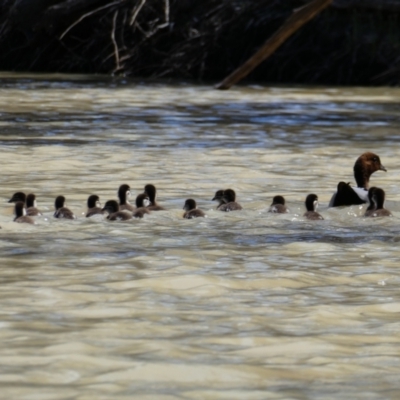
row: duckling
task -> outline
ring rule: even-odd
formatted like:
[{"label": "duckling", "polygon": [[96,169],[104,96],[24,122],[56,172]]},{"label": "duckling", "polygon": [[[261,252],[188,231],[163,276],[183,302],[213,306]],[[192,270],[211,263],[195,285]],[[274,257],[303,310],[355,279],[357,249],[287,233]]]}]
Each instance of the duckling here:
[{"label": "duckling", "polygon": [[40,216],[43,214],[37,209],[36,202],[36,198],[35,194],[31,193],[27,195],[26,201],[26,205],[27,209],[26,209],[28,217],[29,216]]},{"label": "duckling", "polygon": [[150,205],[147,208],[152,211],[156,211],[165,210],[165,208],[157,204],[156,199],[156,188],[155,186],[151,184],[147,184],[144,189],[145,194],[147,195],[150,201]]},{"label": "duckling", "polygon": [[27,215],[24,202],[20,201],[15,202],[15,206],[14,210],[15,214],[14,222],[20,223],[24,223],[35,224],[35,223],[34,219]]},{"label": "duckling", "polygon": [[133,212],[133,217],[138,218],[142,218],[146,214],[150,214],[150,212],[148,208],[146,208],[150,205],[150,201],[148,197],[145,193],[141,193],[143,194],[139,194],[136,198],[136,207],[137,207]]},{"label": "duckling", "polygon": [[201,210],[197,208],[196,201],[193,199],[187,199],[185,202],[183,209],[185,210],[185,213],[183,214],[183,218],[187,219],[191,219],[199,217],[205,217],[205,213]]},{"label": "duckling", "polygon": [[384,207],[385,197],[385,193],[383,189],[375,187],[371,187],[368,192],[368,196],[370,201],[370,204],[366,211],[364,215],[366,217],[377,217],[392,216],[391,212]]},{"label": "duckling", "polygon": [[113,200],[108,200],[105,204],[102,210],[108,213],[107,219],[113,221],[117,220],[120,221],[124,221],[132,219],[132,214],[125,211],[120,211],[120,207],[117,201]]},{"label": "duckling", "polygon": [[285,204],[285,200],[283,196],[279,195],[275,196],[274,196],[273,200],[268,212],[273,213],[288,213],[288,210]]},{"label": "duckling", "polygon": [[76,219],[76,217],[71,210],[66,207],[65,206],[65,197],[63,196],[58,196],[55,200],[55,209],[54,216],[55,218],[72,219]]},{"label": "duckling", "polygon": [[88,211],[87,209],[86,217],[91,217],[95,215],[104,214],[104,212],[102,208],[101,207],[100,200],[98,195],[90,195],[87,200],[87,205]]},{"label": "duckling", "polygon": [[238,203],[236,201],[236,194],[234,190],[232,189],[227,189],[223,191],[223,199],[225,203],[221,205],[218,209],[221,211],[229,212],[230,211],[242,210],[242,206]]},{"label": "duckling", "polygon": [[217,190],[212,200],[213,201],[218,201],[217,211],[218,210],[220,210],[220,207],[225,204],[225,200],[223,196],[224,194],[224,190]]},{"label": "duckling", "polygon": [[304,217],[310,220],[323,220],[324,218],[317,212],[316,212],[318,205],[318,196],[314,194],[310,194],[306,197],[305,204],[307,211],[305,212]]},{"label": "duckling", "polygon": [[120,211],[122,211],[126,210],[131,211],[131,212],[135,210],[135,207],[131,204],[130,204],[128,200],[131,195],[130,185],[124,184],[119,187],[118,193],[119,201],[120,201],[119,206]]},{"label": "duckling", "polygon": [[24,204],[26,201],[26,194],[23,192],[17,192],[12,195],[13,196],[9,199],[8,203],[15,203],[19,201],[23,202]]}]

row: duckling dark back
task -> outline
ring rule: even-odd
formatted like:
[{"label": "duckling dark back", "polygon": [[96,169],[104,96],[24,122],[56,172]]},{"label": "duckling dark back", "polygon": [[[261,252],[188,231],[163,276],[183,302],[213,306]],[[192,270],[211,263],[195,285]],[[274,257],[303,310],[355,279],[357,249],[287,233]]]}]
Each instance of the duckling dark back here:
[{"label": "duckling dark back", "polygon": [[129,213],[124,211],[120,211],[120,208],[118,202],[114,200],[110,200],[105,203],[105,204],[102,210],[108,213],[107,219],[113,221],[119,220],[123,221],[127,220],[132,219],[132,215]]},{"label": "duckling dark back", "polygon": [[276,196],[275,195],[269,209],[269,212],[274,213],[286,213],[289,211],[288,210],[285,204],[285,200],[283,196],[279,195]]},{"label": "duckling dark back", "polygon": [[74,219],[76,218],[72,211],[63,205],[65,205],[65,200],[66,200],[64,196],[61,195],[56,197],[55,202],[55,211],[54,216],[55,218],[66,219]]},{"label": "duckling dark back", "polygon": [[201,217],[205,217],[205,215],[203,211],[199,209],[197,209],[197,205],[195,200],[193,199],[187,199],[185,202],[183,209],[185,210],[185,213],[183,214],[183,218],[187,219],[191,219]]}]

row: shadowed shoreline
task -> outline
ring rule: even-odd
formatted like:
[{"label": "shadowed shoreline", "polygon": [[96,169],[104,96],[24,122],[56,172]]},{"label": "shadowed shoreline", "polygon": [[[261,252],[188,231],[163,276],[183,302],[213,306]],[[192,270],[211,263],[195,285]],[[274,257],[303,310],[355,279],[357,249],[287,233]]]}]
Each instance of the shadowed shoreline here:
[{"label": "shadowed shoreline", "polygon": [[[207,0],[199,3],[186,0],[138,0],[134,2],[94,0],[73,1],[69,0],[0,0],[0,70],[17,71],[114,74],[132,77],[189,79],[218,82],[244,62],[280,27],[292,12],[308,2],[304,0],[278,1],[257,1]],[[301,29],[248,77],[249,81],[295,84],[355,85],[395,85],[399,83],[400,61],[397,50],[400,45],[398,30],[400,15],[400,6],[392,0],[336,0],[323,12]]]}]

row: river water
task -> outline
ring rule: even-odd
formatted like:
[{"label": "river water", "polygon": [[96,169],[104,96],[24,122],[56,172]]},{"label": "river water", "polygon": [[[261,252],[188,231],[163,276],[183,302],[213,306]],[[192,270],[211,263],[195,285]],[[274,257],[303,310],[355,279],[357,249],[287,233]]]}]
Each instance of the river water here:
[{"label": "river water", "polygon": [[[42,76],[2,74],[0,93],[1,196],[0,229],[1,266],[0,271],[0,397],[6,399],[331,399],[398,399],[400,391],[400,314],[399,229],[400,88],[287,88],[254,86],[218,91],[206,85],[131,82],[100,77]],[[388,171],[374,173],[371,184],[384,188],[394,218],[362,219],[365,206],[329,210],[327,204],[339,180],[353,182],[352,170],[355,159],[365,151],[375,151]],[[102,202],[114,198],[121,183],[129,183],[135,197],[148,182],[157,185],[159,203],[168,209],[125,223],[83,218],[87,196],[98,193]],[[15,191],[34,192],[44,216],[34,226],[14,223],[9,199]],[[217,189],[234,188],[244,211],[229,213],[217,212],[211,199]],[[318,193],[323,221],[308,222],[303,219],[305,196],[312,192]],[[62,193],[67,199],[67,205],[79,216],[76,221],[52,219],[54,198]],[[208,218],[193,220],[182,220],[184,200],[190,197],[195,199]],[[266,213],[273,195],[284,194],[291,212],[285,216]]]}]

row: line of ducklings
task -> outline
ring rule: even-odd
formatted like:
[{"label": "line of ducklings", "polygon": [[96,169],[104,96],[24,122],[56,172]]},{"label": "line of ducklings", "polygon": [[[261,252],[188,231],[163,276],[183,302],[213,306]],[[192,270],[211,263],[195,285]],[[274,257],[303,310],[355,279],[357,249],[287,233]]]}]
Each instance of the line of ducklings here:
[{"label": "line of ducklings", "polygon": [[[143,218],[144,214],[149,214],[153,211],[161,211],[166,209],[156,202],[156,195],[157,191],[155,186],[151,184],[145,185],[144,192],[136,196],[135,207],[128,200],[131,194],[131,189],[129,185],[124,184],[119,187],[118,192],[119,203],[115,200],[108,200],[102,208],[99,196],[94,194],[89,196],[87,200],[87,208],[86,217],[90,217],[107,214],[106,219],[113,221],[126,221],[135,218]],[[15,203],[14,212],[15,215],[14,222],[35,224],[33,217],[42,215],[42,213],[37,207],[35,194],[32,193],[27,195],[23,192],[15,192],[8,202]],[[53,217],[63,219],[76,219],[75,214],[65,206],[66,198],[61,195],[56,197],[54,205],[55,209]],[[194,199],[186,199],[183,209],[185,210],[183,218],[190,219],[200,217],[205,217],[205,213],[198,208]],[[221,203],[229,202],[227,197],[221,196]],[[232,195],[229,190],[226,196]],[[242,209],[239,206],[234,209]],[[230,211],[228,208],[222,211]],[[234,198],[235,193],[232,190]]]},{"label": "line of ducklings", "polygon": [[[118,191],[119,203],[115,200],[110,200],[105,203],[104,207],[101,207],[99,196],[93,194],[88,197],[86,217],[91,217],[95,215],[102,215],[107,214],[107,219],[113,221],[117,220],[124,221],[134,218],[141,218],[152,211],[165,210],[162,206],[158,205],[156,201],[156,189],[154,185],[150,184],[146,185],[143,192],[136,197],[136,207],[131,204],[128,200],[131,194],[130,185],[124,184],[119,187]],[[15,203],[14,212],[15,216],[14,221],[20,223],[27,223],[34,224],[35,220],[31,217],[43,215],[36,205],[36,195],[31,193],[27,195],[23,192],[15,192],[8,203]],[[56,197],[54,205],[55,209],[53,217],[61,219],[76,219],[75,214],[65,206],[66,198],[61,195]]]},{"label": "line of ducklings", "polygon": [[[135,218],[141,218],[152,211],[166,210],[156,202],[156,187],[150,184],[145,186],[145,191],[136,197],[136,207],[129,203],[130,191],[129,185],[123,183],[118,190],[119,203],[115,200],[108,200],[101,208],[99,196],[95,195],[90,195],[87,200],[87,208],[86,217],[107,214],[107,219],[113,221],[125,221]],[[33,193],[27,196],[22,192],[16,192],[9,201],[9,203],[15,202],[15,222],[35,224],[33,217],[43,215],[36,206],[36,197]],[[367,192],[370,204],[365,213],[364,217],[371,217],[392,216],[391,212],[384,208],[385,193],[381,188],[373,187]],[[217,211],[228,212],[242,210],[242,206],[236,202],[236,194],[233,189],[217,190],[212,201],[218,201]],[[325,219],[317,212],[318,196],[315,194],[309,194],[306,198],[305,203],[306,211],[303,217],[309,220],[321,220]],[[55,218],[76,219],[75,214],[65,206],[65,196],[58,196],[55,200],[55,210],[53,215]],[[183,218],[189,219],[207,216],[204,212],[198,208],[195,199],[187,199],[184,204],[184,211]],[[290,212],[282,195],[276,195],[273,200],[268,212],[281,214]]]},{"label": "line of ducklings", "polygon": [[[383,189],[376,187],[369,188],[369,180],[372,174],[379,170],[388,171],[381,163],[379,156],[370,152],[365,152],[355,162],[353,169],[357,187],[352,187],[349,183],[339,182],[336,190],[329,203],[330,207],[357,205],[369,201],[369,205],[364,215],[366,217],[375,217],[392,216],[391,212],[384,208],[385,194]],[[118,193],[119,201],[109,200],[101,208],[98,195],[90,195],[87,201],[88,210],[85,217],[91,217],[97,214],[108,214],[106,218],[110,220],[128,220],[134,218],[141,218],[152,211],[166,210],[156,202],[156,187],[151,184],[146,185],[143,192],[136,197],[136,207],[129,203],[128,199],[132,193],[129,185],[124,184],[119,187]],[[42,215],[36,207],[36,198],[34,194],[26,195],[22,192],[16,192],[9,201],[15,203],[15,222],[24,223],[36,223],[31,216]],[[217,210],[227,212],[242,210],[242,206],[236,202],[236,194],[233,189],[217,190],[212,200],[218,202]],[[309,194],[306,198],[305,203],[306,211],[303,217],[309,220],[323,220],[322,216],[317,212],[318,198],[317,194]],[[54,218],[74,219],[77,217],[65,205],[65,196],[58,196],[55,200]],[[195,199],[187,199],[183,208],[185,212],[182,218],[189,219],[200,217],[205,217],[205,213],[197,207]],[[278,195],[274,197],[269,209],[271,213],[288,213],[283,196]]]}]

